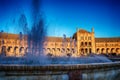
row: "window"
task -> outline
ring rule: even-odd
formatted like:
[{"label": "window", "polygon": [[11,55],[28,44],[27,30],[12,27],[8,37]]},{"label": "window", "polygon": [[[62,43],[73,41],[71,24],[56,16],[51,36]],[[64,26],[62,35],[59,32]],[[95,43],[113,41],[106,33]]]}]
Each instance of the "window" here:
[{"label": "window", "polygon": [[87,40],[87,37],[85,37],[85,40]]},{"label": "window", "polygon": [[118,46],[118,44],[115,44],[115,46]]},{"label": "window", "polygon": [[7,51],[10,52],[10,48],[12,47],[8,47]]},{"label": "window", "polygon": [[92,53],[92,49],[90,48],[89,47],[89,52]]},{"label": "window", "polygon": [[89,46],[91,46],[91,42],[89,42]]},{"label": "window", "polygon": [[71,49],[67,48],[68,51],[71,51],[69,50]]},{"label": "window", "polygon": [[81,40],[84,40],[84,37],[81,37]]},{"label": "window", "polygon": [[58,46],[58,43],[55,43],[55,46]]},{"label": "window", "polygon": [[91,40],[91,37],[88,37],[88,40]]},{"label": "window", "polygon": [[87,42],[85,42],[85,46],[87,46]]},{"label": "window", "polygon": [[82,41],[81,44],[82,47],[84,45]]}]

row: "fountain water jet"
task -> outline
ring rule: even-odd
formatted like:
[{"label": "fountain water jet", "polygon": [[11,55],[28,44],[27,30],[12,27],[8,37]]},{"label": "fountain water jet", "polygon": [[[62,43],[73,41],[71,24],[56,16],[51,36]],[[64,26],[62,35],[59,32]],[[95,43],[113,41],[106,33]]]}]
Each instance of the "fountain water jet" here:
[{"label": "fountain water jet", "polygon": [[32,48],[32,54],[38,54],[36,53],[41,54],[40,50],[41,50],[43,46],[44,36],[45,38],[45,34],[44,27],[45,29],[44,21],[42,15],[42,13],[38,10],[40,10],[40,6],[38,5],[42,5],[38,3],[41,3],[41,0],[33,0],[32,5],[33,5],[32,8],[33,6],[32,11],[33,11],[32,15],[33,19],[32,20],[33,24],[31,30],[29,30],[27,35],[28,37],[28,45],[30,46],[27,46]]}]

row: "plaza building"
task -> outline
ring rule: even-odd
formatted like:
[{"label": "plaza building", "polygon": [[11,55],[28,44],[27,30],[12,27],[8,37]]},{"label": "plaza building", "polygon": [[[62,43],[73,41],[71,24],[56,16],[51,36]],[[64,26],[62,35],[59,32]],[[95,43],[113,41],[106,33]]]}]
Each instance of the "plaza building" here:
[{"label": "plaza building", "polygon": [[[120,37],[103,38],[96,38],[95,35],[94,28],[92,28],[91,32],[87,31],[83,29],[77,29],[75,34],[73,34],[73,37],[69,38],[64,35],[64,37],[45,37],[45,39],[43,43],[43,47],[41,51],[41,53],[44,53],[45,55],[52,56],[73,56],[78,57],[82,55],[89,55],[90,53],[101,54],[112,54],[110,53],[120,54]],[[3,54],[7,56],[16,56],[18,57],[23,56],[27,53],[29,53],[32,48],[29,48],[28,45],[27,41],[27,36],[23,35],[21,40],[19,34],[12,34],[8,33],[0,32],[0,54]]]}]

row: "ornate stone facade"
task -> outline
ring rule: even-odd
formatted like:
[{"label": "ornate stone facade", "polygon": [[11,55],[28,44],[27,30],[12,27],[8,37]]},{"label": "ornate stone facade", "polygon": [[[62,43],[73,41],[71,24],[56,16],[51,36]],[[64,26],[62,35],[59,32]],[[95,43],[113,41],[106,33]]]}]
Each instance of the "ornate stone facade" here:
[{"label": "ornate stone facade", "polygon": [[[86,55],[92,53],[100,54],[102,53],[106,54],[113,53],[120,54],[120,37],[108,38],[95,38],[94,31],[93,27],[91,32],[88,32],[88,31],[81,29],[77,29],[77,31],[73,36],[72,38],[53,37],[46,37],[44,42],[43,43],[44,46],[42,52],[43,53],[46,55],[59,56],[71,56],[69,55],[75,56]],[[20,39],[19,35],[15,34],[10,34],[1,32],[0,35],[0,54],[4,54],[3,53],[7,56],[23,56],[26,52],[27,54],[29,50],[27,43],[27,36],[22,36],[22,39]]]}]

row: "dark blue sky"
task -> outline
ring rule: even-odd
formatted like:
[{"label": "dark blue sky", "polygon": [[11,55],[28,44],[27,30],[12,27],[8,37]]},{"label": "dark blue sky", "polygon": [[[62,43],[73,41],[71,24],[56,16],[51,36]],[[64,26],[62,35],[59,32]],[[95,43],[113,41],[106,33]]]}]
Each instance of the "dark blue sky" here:
[{"label": "dark blue sky", "polygon": [[[73,35],[76,31],[77,26],[79,28],[87,29],[85,30],[91,31],[91,28],[94,27],[95,31],[95,36],[98,37],[120,37],[120,2],[117,0],[43,0],[42,7],[42,12],[46,22],[47,28],[47,35],[50,36],[63,36],[63,34],[65,34],[69,37]],[[31,18],[31,0],[0,0],[0,30],[4,30],[4,32],[17,33],[21,31],[22,30],[18,25],[18,20],[21,14],[25,14],[27,18],[28,26],[30,27],[32,23]]]}]

